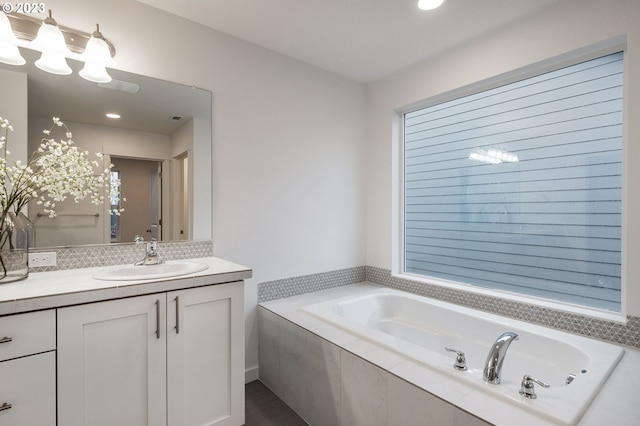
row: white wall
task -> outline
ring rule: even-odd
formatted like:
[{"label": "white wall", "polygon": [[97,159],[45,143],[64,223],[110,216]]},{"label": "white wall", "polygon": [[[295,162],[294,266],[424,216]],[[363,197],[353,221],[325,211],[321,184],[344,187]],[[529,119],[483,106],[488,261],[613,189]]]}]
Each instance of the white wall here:
[{"label": "white wall", "polygon": [[[106,127],[82,123],[64,121],[64,117],[61,117],[72,133],[72,139],[78,147],[88,151],[92,156],[94,152],[101,152],[108,155],[158,160],[171,159],[171,140],[169,136],[158,134],[125,129]],[[50,129],[53,124],[51,117],[45,118],[31,116],[29,120],[29,144],[30,152],[38,147],[42,139],[45,135],[41,132],[46,129]],[[55,128],[50,136],[57,139],[66,139],[64,131]]]},{"label": "white wall", "polygon": [[257,328],[255,322],[258,282],[355,266],[364,264],[364,141],[365,87],[270,51],[151,8],[132,0],[51,0],[47,2],[59,24],[91,32],[98,21],[102,32],[116,47],[118,68],[124,70],[203,88],[213,92],[213,140],[211,173],[213,177],[213,235],[215,255],[254,268],[254,278],[246,282],[246,311],[247,367],[257,366]]},{"label": "white wall", "polygon": [[190,119],[174,132],[171,136],[171,158],[174,158],[186,153],[189,150],[193,149],[194,133],[194,124],[193,119]]},{"label": "white wall", "polygon": [[394,109],[548,59],[617,36],[627,34],[628,48],[626,56],[626,120],[627,178],[625,214],[626,233],[625,237],[629,299],[628,314],[640,316],[640,264],[636,261],[640,256],[640,223],[631,219],[631,215],[640,208],[640,192],[634,182],[640,181],[640,168],[631,164],[640,160],[640,121],[634,118],[640,116],[640,53],[640,0],[564,0],[546,10],[425,61],[372,84],[368,87],[367,136],[366,264],[391,270],[392,176],[392,119]]},{"label": "white wall", "polygon": [[[187,185],[188,196],[187,200],[192,199],[193,203],[188,202],[184,204],[192,204],[193,208],[188,218],[188,222],[190,230],[189,236],[194,239],[202,239],[209,238],[212,234],[212,227],[211,212],[215,204],[211,198],[213,183],[213,176],[210,170],[211,168],[212,148],[211,144],[193,143],[193,149],[189,153],[189,158],[186,164]],[[194,118],[192,121],[192,133],[194,141],[205,140],[211,140],[212,136],[211,121]],[[209,214],[204,214],[204,212],[209,212]]]}]

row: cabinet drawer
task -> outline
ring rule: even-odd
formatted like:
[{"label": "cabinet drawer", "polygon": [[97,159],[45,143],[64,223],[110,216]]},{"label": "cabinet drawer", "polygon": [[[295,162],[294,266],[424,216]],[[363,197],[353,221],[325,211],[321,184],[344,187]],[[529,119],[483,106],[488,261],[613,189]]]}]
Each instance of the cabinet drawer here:
[{"label": "cabinet drawer", "polygon": [[47,310],[36,312],[0,317],[0,361],[1,361],[56,349],[56,329],[55,310]]},{"label": "cabinet drawer", "polygon": [[8,361],[0,362],[0,425],[23,426],[55,426],[56,422],[55,351],[40,354]]}]

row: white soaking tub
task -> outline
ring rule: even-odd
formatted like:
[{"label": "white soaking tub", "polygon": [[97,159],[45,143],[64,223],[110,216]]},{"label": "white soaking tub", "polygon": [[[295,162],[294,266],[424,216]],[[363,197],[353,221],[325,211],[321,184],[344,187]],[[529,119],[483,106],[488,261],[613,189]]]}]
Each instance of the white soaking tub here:
[{"label": "white soaking tub", "polygon": [[[623,355],[624,349],[614,345],[466,308],[387,288],[373,289],[365,295],[351,296],[305,306],[302,310],[320,319],[369,341],[424,364],[449,378],[463,383],[509,403],[516,409],[526,410],[548,422],[573,425],[578,422]],[[501,374],[501,383],[496,385],[485,383],[483,371],[487,356],[497,337],[506,332],[516,332],[519,338],[512,342],[506,354]],[[530,399],[520,395],[521,382],[525,373],[549,384],[549,389],[535,384],[536,399]],[[464,352],[468,369],[463,372],[453,367],[457,355],[444,349],[449,348]]]}]

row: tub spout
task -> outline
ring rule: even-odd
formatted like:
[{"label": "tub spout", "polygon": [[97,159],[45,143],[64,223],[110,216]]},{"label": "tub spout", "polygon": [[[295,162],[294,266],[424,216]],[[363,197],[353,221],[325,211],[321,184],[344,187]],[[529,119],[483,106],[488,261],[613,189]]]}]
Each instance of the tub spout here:
[{"label": "tub spout", "polygon": [[500,382],[502,365],[508,349],[510,345],[514,340],[518,340],[518,335],[513,332],[505,332],[496,339],[490,350],[486,360],[483,372],[483,377],[486,383],[495,384],[499,384]]}]

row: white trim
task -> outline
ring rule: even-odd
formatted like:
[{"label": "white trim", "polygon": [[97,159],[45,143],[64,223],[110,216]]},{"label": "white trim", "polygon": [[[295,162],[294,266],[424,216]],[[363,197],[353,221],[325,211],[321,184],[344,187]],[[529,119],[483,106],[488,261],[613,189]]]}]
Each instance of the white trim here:
[{"label": "white trim", "polygon": [[251,367],[245,368],[245,384],[247,384],[254,381],[259,380],[259,366],[255,366]]},{"label": "white trim", "polygon": [[627,233],[629,229],[628,225],[631,214],[629,206],[629,202],[631,191],[631,186],[628,178],[630,169],[629,164],[629,126],[629,97],[630,77],[629,62],[627,54],[626,36],[622,48],[624,58],[623,69],[623,114],[622,133],[623,137],[622,142],[622,172],[621,181],[622,189],[621,212],[621,313],[626,315],[628,312],[630,295],[629,292],[628,280],[629,252]]}]

